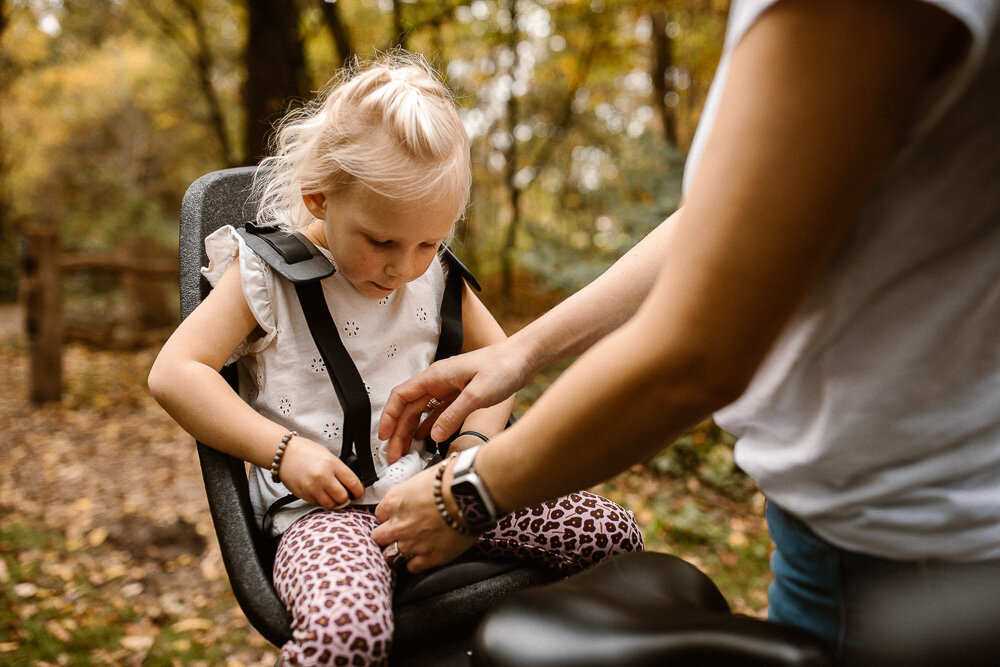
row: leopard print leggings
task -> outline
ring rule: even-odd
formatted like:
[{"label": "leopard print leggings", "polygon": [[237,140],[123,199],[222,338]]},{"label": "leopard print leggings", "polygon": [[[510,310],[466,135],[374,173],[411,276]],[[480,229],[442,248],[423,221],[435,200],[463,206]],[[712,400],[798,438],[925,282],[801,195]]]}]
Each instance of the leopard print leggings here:
[{"label": "leopard print leggings", "polygon": [[[386,665],[393,631],[392,599],[395,576],[370,534],[378,523],[370,509],[351,508],[309,514],[293,523],[279,543],[274,569],[274,583],[278,594],[292,615],[293,639],[282,647],[281,665]],[[507,515],[469,550],[468,555],[486,558],[513,559],[538,562],[571,575],[615,554],[643,549],[642,537],[631,513],[607,499],[588,492],[579,492]]]}]

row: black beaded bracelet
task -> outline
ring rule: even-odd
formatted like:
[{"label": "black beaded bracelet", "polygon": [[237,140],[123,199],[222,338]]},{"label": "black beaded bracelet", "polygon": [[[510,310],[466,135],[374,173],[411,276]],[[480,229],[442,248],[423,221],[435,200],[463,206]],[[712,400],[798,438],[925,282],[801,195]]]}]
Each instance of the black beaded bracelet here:
[{"label": "black beaded bracelet", "polygon": [[449,463],[458,456],[457,452],[452,454],[440,465],[435,477],[433,488],[435,504],[442,518],[448,526],[460,534],[468,536],[477,536],[479,533],[472,531],[449,513],[443,499],[442,491],[443,477],[446,469]]},{"label": "black beaded bracelet", "polygon": [[489,438],[483,434],[479,432],[472,430],[467,430],[459,433],[456,439],[463,436],[468,435],[476,437],[482,440],[484,443],[489,442]]},{"label": "black beaded bracelet", "polygon": [[280,483],[280,479],[278,473],[280,465],[284,455],[285,450],[291,438],[298,435],[296,431],[291,431],[283,436],[276,452],[270,469],[272,481],[276,483]]}]

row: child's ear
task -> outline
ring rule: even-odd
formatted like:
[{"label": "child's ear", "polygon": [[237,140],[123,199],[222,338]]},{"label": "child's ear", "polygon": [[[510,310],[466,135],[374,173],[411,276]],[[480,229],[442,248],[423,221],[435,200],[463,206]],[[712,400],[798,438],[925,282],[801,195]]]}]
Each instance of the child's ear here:
[{"label": "child's ear", "polygon": [[323,220],[325,219],[326,205],[326,196],[322,193],[310,193],[302,192],[303,201],[308,211],[316,218]]}]

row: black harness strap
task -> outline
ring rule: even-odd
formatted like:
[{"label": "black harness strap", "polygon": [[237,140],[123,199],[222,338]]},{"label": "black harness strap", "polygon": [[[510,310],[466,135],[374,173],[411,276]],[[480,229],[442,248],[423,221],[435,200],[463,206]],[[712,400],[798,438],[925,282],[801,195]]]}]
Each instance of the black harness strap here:
[{"label": "black harness strap", "polygon": [[294,286],[309,329],[324,361],[330,378],[344,411],[345,419],[343,439],[340,457],[358,476],[364,486],[368,487],[378,479],[370,446],[371,406],[364,382],[343,343],[324,296],[321,283],[317,281],[309,283],[296,283]]},{"label": "black harness strap", "polygon": [[[449,262],[449,269],[444,292],[441,309],[441,330],[438,344],[435,355],[435,361],[459,354],[462,348],[464,337],[462,314],[462,302],[464,277],[467,271],[449,249],[445,246],[444,254]],[[479,289],[476,282],[475,287]]]},{"label": "black harness strap", "polygon": [[261,228],[255,226],[257,235],[266,242],[280,254],[288,264],[295,264],[312,259],[309,248],[302,240],[302,235],[297,233],[276,233],[269,228]]},{"label": "black harness strap", "polygon": [[[441,330],[435,356],[435,361],[457,355],[461,352],[464,340],[462,299],[466,281],[479,292],[482,288],[470,272],[460,261],[448,247],[444,245],[442,253],[448,263],[449,269],[440,311],[441,319]],[[445,456],[451,443],[451,439],[438,443],[427,437],[424,442],[428,451],[435,452],[441,457]]]}]

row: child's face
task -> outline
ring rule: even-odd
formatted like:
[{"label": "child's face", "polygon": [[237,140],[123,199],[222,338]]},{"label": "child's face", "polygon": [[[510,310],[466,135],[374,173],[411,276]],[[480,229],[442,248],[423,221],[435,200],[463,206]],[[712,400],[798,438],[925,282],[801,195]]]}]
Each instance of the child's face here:
[{"label": "child's face", "polygon": [[381,196],[358,182],[336,193],[303,195],[307,208],[318,219],[303,231],[312,240],[330,251],[341,274],[363,295],[373,299],[384,298],[400,287],[422,275],[434,259],[441,242],[448,237],[458,213],[459,202],[453,197],[431,197],[416,201],[404,201]]}]

